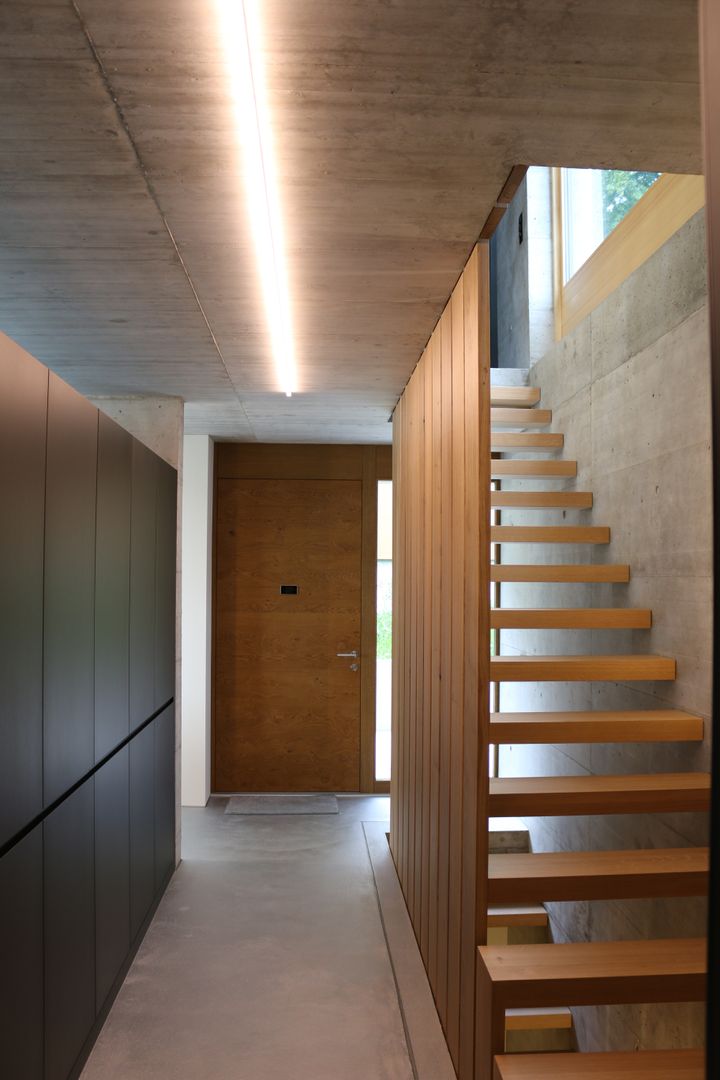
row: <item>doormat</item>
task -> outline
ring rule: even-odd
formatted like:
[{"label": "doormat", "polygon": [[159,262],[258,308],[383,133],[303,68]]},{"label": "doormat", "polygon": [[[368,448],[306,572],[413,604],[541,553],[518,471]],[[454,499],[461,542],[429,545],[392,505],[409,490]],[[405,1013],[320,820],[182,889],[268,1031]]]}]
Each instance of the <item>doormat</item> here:
[{"label": "doormat", "polygon": [[334,794],[278,795],[248,794],[229,797],[225,812],[227,814],[254,815],[295,815],[318,814],[335,814],[339,812],[337,799]]}]

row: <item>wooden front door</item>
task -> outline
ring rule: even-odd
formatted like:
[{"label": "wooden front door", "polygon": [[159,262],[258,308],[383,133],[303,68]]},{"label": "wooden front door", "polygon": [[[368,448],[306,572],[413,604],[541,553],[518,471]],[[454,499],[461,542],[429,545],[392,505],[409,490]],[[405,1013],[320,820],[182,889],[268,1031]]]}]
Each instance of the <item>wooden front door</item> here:
[{"label": "wooden front door", "polygon": [[357,480],[313,479],[248,479],[218,478],[216,529],[214,781],[215,791],[354,791],[360,787],[360,660],[337,655],[361,651],[361,482]]}]

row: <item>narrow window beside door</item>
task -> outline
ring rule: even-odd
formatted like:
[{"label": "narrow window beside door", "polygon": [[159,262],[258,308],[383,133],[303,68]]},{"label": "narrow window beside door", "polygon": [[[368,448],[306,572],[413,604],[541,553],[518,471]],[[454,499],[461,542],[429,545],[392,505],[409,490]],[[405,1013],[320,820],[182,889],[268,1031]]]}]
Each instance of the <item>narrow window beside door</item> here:
[{"label": "narrow window beside door", "polygon": [[377,646],[375,778],[379,781],[389,781],[391,774],[391,661],[392,639],[392,481],[378,481],[378,540],[377,563]]}]

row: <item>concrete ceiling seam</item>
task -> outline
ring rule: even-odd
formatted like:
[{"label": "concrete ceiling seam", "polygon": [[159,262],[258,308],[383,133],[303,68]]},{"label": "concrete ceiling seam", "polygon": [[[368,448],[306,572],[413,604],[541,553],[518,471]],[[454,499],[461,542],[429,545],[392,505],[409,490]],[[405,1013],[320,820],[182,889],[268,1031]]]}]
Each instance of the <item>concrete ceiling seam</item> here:
[{"label": "concrete ceiling seam", "polygon": [[111,81],[96,47],[91,32],[76,0],[71,0],[71,4],[90,51],[97,66],[99,75],[116,112],[118,120],[126,135],[151,199],[154,204],[174,250],[198,309],[204,321],[216,352],[229,380],[241,409],[250,428],[253,428],[244,407],[241,395],[230,372],[198,293],[169,223],[161,207],[152,182],[117,96],[113,89]]},{"label": "concrete ceiling seam", "polygon": [[697,0],[655,0],[649,17],[647,0],[517,0],[302,0],[261,0],[266,80],[281,201],[301,392],[288,402],[277,392],[244,192],[242,150],[233,118],[226,52],[212,0],[0,0],[0,328],[87,396],[181,396],[189,431],[233,439],[267,442],[390,442],[388,418],[514,165],[563,165],[696,173],[701,171]]}]

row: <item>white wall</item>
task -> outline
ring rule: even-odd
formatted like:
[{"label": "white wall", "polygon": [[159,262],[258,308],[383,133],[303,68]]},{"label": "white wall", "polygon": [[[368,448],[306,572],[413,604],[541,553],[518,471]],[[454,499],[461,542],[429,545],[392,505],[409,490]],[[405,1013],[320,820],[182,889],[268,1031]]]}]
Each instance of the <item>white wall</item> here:
[{"label": "white wall", "polygon": [[213,443],[207,435],[188,434],[184,436],[183,451],[182,528],[182,620],[181,643],[182,667],[181,680],[183,709],[182,715],[181,799],[184,806],[204,806],[209,798],[211,787],[210,721],[211,711],[211,647]]}]

